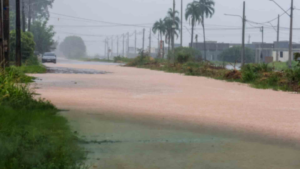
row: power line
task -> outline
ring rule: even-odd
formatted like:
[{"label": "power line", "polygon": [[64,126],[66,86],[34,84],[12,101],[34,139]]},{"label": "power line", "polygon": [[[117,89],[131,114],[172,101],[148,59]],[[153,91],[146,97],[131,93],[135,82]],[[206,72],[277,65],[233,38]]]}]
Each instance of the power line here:
[{"label": "power line", "polygon": [[[265,22],[257,22],[251,21],[247,19],[246,21],[247,21],[257,24],[264,24],[272,22],[278,19],[278,17],[275,18]],[[291,10],[291,8],[288,9],[278,16],[281,17],[287,13],[287,12]]]},{"label": "power line", "polygon": [[63,14],[56,13],[52,12],[50,12],[51,14],[61,16],[72,18],[82,20],[96,22],[108,24],[118,25],[127,26],[142,27],[150,27],[148,26],[144,26],[142,25],[147,25],[151,23],[135,24],[126,24],[120,23],[110,22],[98,20],[96,20],[85,18],[71,16]]}]

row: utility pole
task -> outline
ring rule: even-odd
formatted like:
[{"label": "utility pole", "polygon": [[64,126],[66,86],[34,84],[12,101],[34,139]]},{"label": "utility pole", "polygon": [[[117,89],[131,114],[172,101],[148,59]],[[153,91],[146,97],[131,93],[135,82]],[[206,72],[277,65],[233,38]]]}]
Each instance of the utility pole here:
[{"label": "utility pole", "polygon": [[107,59],[110,60],[110,54],[111,50],[109,44],[109,38],[107,38],[107,49],[108,47],[107,54]]},{"label": "utility pole", "polygon": [[119,36],[117,36],[117,56],[119,56]]},{"label": "utility pole", "polygon": [[113,35],[111,38],[111,56],[113,56]]},{"label": "utility pole", "polygon": [[248,44],[252,43],[251,42],[251,35],[249,35],[248,38]]},{"label": "utility pole", "polygon": [[143,29],[143,36],[142,49],[142,53],[144,53],[144,46],[145,40],[144,42],[145,38],[145,29]]},{"label": "utility pole", "polygon": [[3,14],[4,12],[3,17],[3,31],[4,37],[3,35],[4,41],[3,40],[4,49],[5,66],[5,67],[9,67],[9,48],[10,32],[10,26],[9,28],[10,24],[9,11],[9,0],[2,0],[4,1],[3,6],[3,11],[4,9]]},{"label": "utility pole", "polygon": [[151,55],[151,30],[150,28],[149,41],[149,55]]},{"label": "utility pole", "polygon": [[135,29],[135,55],[137,52],[137,34]]},{"label": "utility pole", "polygon": [[127,34],[127,57],[129,57],[129,45],[130,47],[129,42],[129,31]]},{"label": "utility pole", "polygon": [[291,7],[290,22],[290,35],[289,50],[289,68],[292,68],[292,58],[293,52],[292,54],[293,41],[292,43],[293,37],[292,38],[293,34],[293,13],[294,7],[293,3],[294,5],[294,0],[291,0]]},{"label": "utility pole", "polygon": [[22,0],[22,31],[25,32],[26,30],[26,25],[25,12],[25,4],[24,0]]},{"label": "utility pole", "polygon": [[123,33],[123,57],[125,57],[125,50],[124,52],[125,44],[125,35]]},{"label": "utility pole", "polygon": [[174,48],[175,32],[176,27],[175,26],[175,0],[173,0],[173,18],[172,33],[172,51],[173,59],[173,63],[175,63],[175,59]]},{"label": "utility pole", "polygon": [[277,32],[277,42],[276,49],[277,47],[276,52],[276,61],[279,61],[279,48],[278,50],[279,46],[279,42],[280,28],[280,15],[278,15],[278,19]]},{"label": "utility pole", "polygon": [[242,21],[243,19],[242,24],[243,24],[242,27],[243,27],[242,34],[242,49],[241,62],[241,66],[244,66],[245,60],[245,21],[246,23],[245,14],[245,8],[246,4],[244,0],[243,5],[243,16]]},{"label": "utility pole", "polygon": [[264,36],[264,26],[261,27],[262,37],[262,41],[261,50],[261,54],[259,60],[260,62],[262,58],[263,60],[263,50]]},{"label": "utility pole", "polygon": [[181,0],[181,43],[180,44],[182,48],[183,45],[183,0]]},{"label": "utility pole", "polygon": [[4,68],[6,66],[4,66],[5,64],[4,63],[5,61],[3,49],[3,22],[2,24],[3,18],[3,11],[2,2],[4,1],[0,0],[0,68]]},{"label": "utility pole", "polygon": [[16,51],[15,55],[16,54],[15,58],[16,64],[15,62],[16,66],[21,66],[21,17],[20,0],[16,0]]},{"label": "utility pole", "polygon": [[107,48],[106,43],[106,38],[104,41],[104,58],[106,55]]}]

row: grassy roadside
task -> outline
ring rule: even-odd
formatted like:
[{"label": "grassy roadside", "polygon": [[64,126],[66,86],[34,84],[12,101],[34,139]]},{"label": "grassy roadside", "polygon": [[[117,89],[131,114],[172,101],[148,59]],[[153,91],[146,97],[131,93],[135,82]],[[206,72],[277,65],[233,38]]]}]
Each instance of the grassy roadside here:
[{"label": "grassy roadside", "polygon": [[71,132],[66,119],[57,115],[58,110],[49,102],[42,99],[34,99],[35,93],[28,88],[27,83],[33,79],[23,73],[37,73],[36,70],[41,71],[38,64],[38,68],[34,67],[29,68],[25,66],[20,68],[11,67],[5,70],[0,70],[0,169],[44,169],[48,168],[55,169],[77,169],[82,168],[85,155],[83,150],[79,147],[77,138],[75,134]]},{"label": "grassy roadside", "polygon": [[203,76],[216,79],[237,82],[246,83],[251,85],[252,87],[264,89],[270,89],[286,91],[291,91],[300,92],[300,67],[295,66],[293,69],[284,69],[279,71],[266,64],[248,64],[240,70],[227,70],[217,65],[217,66],[209,62],[203,62],[187,61],[183,63],[176,62],[175,64],[169,62],[165,60],[157,60],[150,57],[137,57],[137,58],[128,63],[127,62],[127,66],[157,70],[169,72],[180,73],[187,75],[196,76]]},{"label": "grassy roadside", "polygon": [[104,59],[94,58],[80,58],[79,60],[83,61],[94,62],[102,62],[117,63],[127,63],[133,60],[134,59],[118,56],[113,58],[115,59],[113,60]]}]

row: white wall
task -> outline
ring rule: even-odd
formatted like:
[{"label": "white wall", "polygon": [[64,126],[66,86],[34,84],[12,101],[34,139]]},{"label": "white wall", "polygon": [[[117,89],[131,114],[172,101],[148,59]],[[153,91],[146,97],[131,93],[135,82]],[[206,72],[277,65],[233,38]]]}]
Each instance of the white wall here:
[{"label": "white wall", "polygon": [[[278,53],[279,57],[279,61],[283,62],[287,62],[289,59],[289,52],[287,51],[279,51],[279,55]],[[271,52],[274,54],[272,54],[273,56],[273,61],[276,61],[276,51]],[[283,52],[283,57],[280,57],[280,52]]]}]

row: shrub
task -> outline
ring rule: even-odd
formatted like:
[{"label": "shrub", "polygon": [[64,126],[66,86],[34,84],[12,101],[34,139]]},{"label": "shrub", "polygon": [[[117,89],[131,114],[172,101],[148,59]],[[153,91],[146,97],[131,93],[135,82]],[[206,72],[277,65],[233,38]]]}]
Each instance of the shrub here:
[{"label": "shrub", "polygon": [[[185,63],[189,61],[193,61],[201,58],[201,52],[199,52],[199,51],[192,48],[184,47],[177,47],[179,48],[175,48],[174,52],[175,56],[175,61],[178,63]],[[171,60],[172,60],[173,54],[174,53],[170,52],[168,54],[168,59]]]},{"label": "shrub", "polygon": [[131,61],[132,59],[124,57],[118,56],[116,57],[114,57],[114,62],[117,63],[126,63]]},{"label": "shrub", "polygon": [[300,85],[300,68],[297,68],[293,69],[289,69],[285,71],[286,75],[286,78],[287,76],[289,82],[292,83],[298,83],[296,84]]},{"label": "shrub", "polygon": [[[28,59],[30,57],[34,55],[35,45],[36,45],[34,41],[34,37],[33,37],[32,33],[28,32],[22,32],[21,34],[21,38],[22,56],[22,61],[24,61]],[[10,39],[11,37],[10,44],[10,60],[13,61],[15,60],[15,56],[16,42],[16,33],[15,31],[11,31],[10,34]]]},{"label": "shrub", "polygon": [[70,130],[65,119],[62,117],[56,115],[57,109],[50,103],[42,99],[38,100],[33,99],[34,93],[28,89],[26,84],[19,84],[20,80],[20,76],[25,76],[13,67],[8,68],[8,69],[0,71],[0,164],[0,168],[11,169],[53,168],[54,169],[67,168],[65,169],[72,168],[77,169],[81,168],[84,157],[84,151],[78,146],[77,138]]},{"label": "shrub", "polygon": [[157,63],[155,59],[149,56],[139,56],[135,58],[126,64],[126,66],[141,66],[146,65],[155,64]]},{"label": "shrub", "polygon": [[240,71],[236,70],[231,70],[233,71],[230,71],[225,74],[225,78],[231,80],[238,80],[242,78],[242,75]]}]

